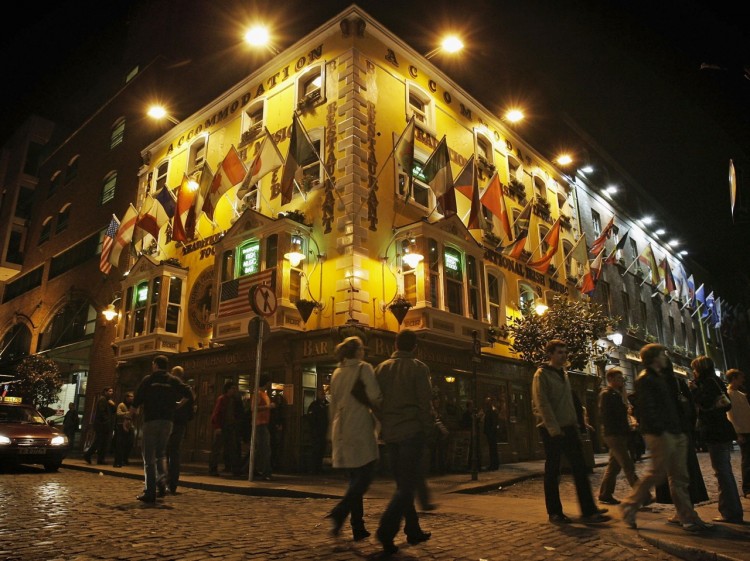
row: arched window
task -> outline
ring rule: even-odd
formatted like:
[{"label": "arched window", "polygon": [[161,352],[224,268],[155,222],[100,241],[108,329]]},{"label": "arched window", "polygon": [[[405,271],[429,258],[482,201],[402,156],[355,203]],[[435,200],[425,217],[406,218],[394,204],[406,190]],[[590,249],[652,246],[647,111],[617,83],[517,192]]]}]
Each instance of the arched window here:
[{"label": "arched window", "polygon": [[497,271],[488,271],[487,276],[488,321],[493,326],[503,326],[506,322],[505,306],[504,302],[505,298],[505,280],[503,275]]},{"label": "arched window", "polygon": [[325,66],[321,64],[308,69],[297,78],[297,106],[310,107],[321,104],[325,101]]},{"label": "arched window", "polygon": [[8,330],[0,343],[0,348],[3,352],[1,359],[4,361],[13,361],[28,355],[30,351],[32,333],[24,323],[19,322]]},{"label": "arched window", "polygon": [[567,240],[563,240],[562,244],[563,254],[565,258],[565,264],[566,274],[570,277],[575,277],[578,272],[573,270],[571,253],[573,249],[573,246],[571,242]]},{"label": "arched window", "polygon": [[547,200],[547,188],[544,179],[539,176],[534,175],[533,179],[534,187],[535,192],[544,200]]},{"label": "arched window", "polygon": [[42,351],[77,342],[93,336],[96,320],[96,311],[86,299],[77,298],[70,301],[60,308],[42,333],[40,339],[38,351]]},{"label": "arched window", "polygon": [[62,184],[63,177],[61,171],[57,170],[50,178],[50,183],[48,191],[48,196],[52,196],[59,189]]},{"label": "arched window", "polygon": [[522,311],[533,311],[534,309],[536,298],[536,293],[533,287],[526,283],[521,282],[519,285],[519,309]]},{"label": "arched window", "polygon": [[111,136],[110,147],[112,149],[119,145],[123,142],[124,138],[125,126],[125,117],[121,117],[116,120],[112,126],[111,132]]},{"label": "arched window", "polygon": [[242,143],[250,142],[260,136],[263,132],[265,113],[265,99],[262,98],[254,100],[247,109],[243,112],[242,137]]},{"label": "arched window", "polygon": [[435,106],[431,96],[415,84],[407,81],[406,86],[406,117],[409,121],[413,115],[415,122],[424,128],[430,129],[434,129],[435,123]]},{"label": "arched window", "polygon": [[52,216],[49,216],[44,220],[40,234],[39,241],[40,244],[45,242],[49,240],[51,233],[52,220]]},{"label": "arched window", "polygon": [[199,170],[203,165],[205,161],[206,153],[207,138],[206,135],[202,135],[193,142],[190,147],[187,175],[189,176],[194,172]]},{"label": "arched window", "polygon": [[154,192],[158,192],[159,190],[167,185],[167,181],[169,166],[169,160],[165,160],[156,167],[156,170],[154,176]]},{"label": "arched window", "polygon": [[71,204],[67,203],[66,205],[62,207],[58,214],[56,226],[55,231],[57,233],[61,232],[66,229],[69,223],[70,217]]},{"label": "arched window", "polygon": [[77,177],[78,173],[78,167],[79,163],[80,155],[75,155],[69,162],[66,169],[65,180],[65,185],[67,185],[73,181]]},{"label": "arched window", "polygon": [[101,195],[101,204],[103,205],[110,201],[114,199],[116,190],[117,176],[117,171],[112,171],[104,177]]}]

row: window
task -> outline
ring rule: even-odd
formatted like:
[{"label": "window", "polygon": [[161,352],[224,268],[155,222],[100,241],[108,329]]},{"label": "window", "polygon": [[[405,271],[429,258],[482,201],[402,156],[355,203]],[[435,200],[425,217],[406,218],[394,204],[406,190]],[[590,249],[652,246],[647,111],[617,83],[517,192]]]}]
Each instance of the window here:
[{"label": "window", "polygon": [[237,252],[237,266],[235,278],[248,275],[254,274],[260,271],[260,240],[251,240],[238,247]]},{"label": "window", "polygon": [[646,303],[642,300],[640,300],[639,303],[641,320],[645,331],[649,330],[648,329],[648,316]]},{"label": "window", "polygon": [[522,183],[523,175],[522,167],[520,161],[513,157],[509,155],[508,160],[509,176],[511,181],[516,180]]},{"label": "window", "polygon": [[25,236],[23,231],[14,226],[10,233],[10,235],[6,252],[6,260],[11,263],[22,264],[24,256],[24,242]]},{"label": "window", "polygon": [[262,134],[264,125],[265,99],[258,99],[251,104],[243,113],[242,138],[242,143],[250,142]]},{"label": "window", "polygon": [[661,301],[657,298],[652,299],[656,324],[656,334],[659,341],[665,343],[666,341],[664,333],[663,314],[662,315]]},{"label": "window", "polygon": [[7,331],[0,344],[0,349],[3,349],[3,358],[9,361],[17,360],[30,353],[32,333],[24,323],[17,323]]},{"label": "window", "polygon": [[602,306],[604,311],[607,316],[611,316],[612,314],[611,309],[612,311],[610,288],[609,283],[605,281],[601,280],[597,283],[597,289],[595,294],[595,298]]},{"label": "window", "polygon": [[40,234],[39,241],[40,244],[45,242],[49,240],[51,233],[52,219],[51,215],[44,220]]},{"label": "window", "polygon": [[422,171],[426,158],[415,155],[413,163],[413,168],[411,185],[407,185],[408,181],[406,174],[400,174],[398,183],[399,195],[407,200],[413,200],[414,203],[426,208],[430,208],[431,204],[431,190],[429,186],[425,181]]},{"label": "window", "polygon": [[492,164],[493,162],[493,152],[492,145],[491,141],[482,134],[478,132],[476,134],[476,154],[479,158],[481,162],[483,159],[485,163]]},{"label": "window", "polygon": [[150,297],[148,305],[148,332],[154,332],[157,326],[162,285],[163,277],[156,277],[151,280],[151,286]]},{"label": "window", "polygon": [[37,352],[48,350],[80,341],[91,337],[94,331],[96,319],[96,310],[86,300],[75,299],[70,301],[60,308],[41,334]]},{"label": "window", "polygon": [[323,171],[321,162],[323,158],[321,151],[322,145],[321,138],[321,130],[310,131],[310,138],[313,144],[316,154],[312,154],[306,159],[301,162],[303,177],[303,188],[308,190],[321,184]]},{"label": "window", "polygon": [[626,292],[622,292],[623,317],[623,318],[627,325],[632,325],[630,298],[629,294]]},{"label": "window", "polygon": [[67,228],[69,221],[71,204],[69,203],[58,212],[57,221],[55,231],[56,233],[60,233]]},{"label": "window", "polygon": [[44,146],[37,142],[32,141],[28,143],[26,157],[23,170],[25,174],[35,176],[37,176],[40,163],[43,153]]},{"label": "window", "polygon": [[104,178],[102,190],[101,195],[101,204],[103,205],[114,199],[116,188],[117,176],[117,172],[113,171],[108,174]]},{"label": "window", "polygon": [[593,209],[591,212],[593,232],[595,237],[598,237],[601,233],[602,228],[601,224],[601,220],[600,216],[598,212]]},{"label": "window", "polygon": [[533,179],[534,190],[543,200],[547,200],[547,190],[545,181],[540,176],[534,176]]},{"label": "window", "polygon": [[123,338],[144,336],[161,332],[180,336],[182,329],[182,312],[185,297],[184,290],[185,283],[184,270],[162,264],[153,267],[147,278],[140,277],[131,280],[129,286],[124,287],[124,324],[122,334]]},{"label": "window", "polygon": [[[410,266],[406,261],[402,260],[401,263],[401,268],[404,286],[403,289],[404,298],[413,305],[416,305],[417,301],[417,292],[416,269]],[[410,244],[411,240],[407,238],[401,241],[401,248],[400,255],[405,255]]]},{"label": "window", "polygon": [[206,151],[206,136],[202,135],[193,142],[190,147],[188,166],[186,172],[188,176],[200,169],[205,161]]},{"label": "window", "polygon": [[452,248],[446,247],[444,251],[445,292],[445,306],[448,311],[459,315],[463,315],[463,262],[461,253]]},{"label": "window", "polygon": [[572,278],[576,276],[577,271],[573,271],[571,253],[573,249],[573,245],[567,240],[563,240],[562,244],[563,248],[563,252],[565,259],[565,267],[567,276]]},{"label": "window", "polygon": [[48,279],[54,278],[90,260],[98,255],[99,232],[90,236],[62,252],[52,257],[49,268],[48,275]]},{"label": "window", "polygon": [[59,189],[62,184],[62,172],[59,170],[54,173],[50,179],[50,183],[48,192],[48,196],[52,196]]},{"label": "window", "polygon": [[688,342],[688,337],[686,324],[682,320],[681,325],[681,342],[685,349],[689,349]]},{"label": "window", "polygon": [[481,319],[479,279],[477,262],[474,256],[468,255],[466,257],[466,273],[468,289],[468,296],[469,316],[474,319],[478,320]]},{"label": "window", "polygon": [[523,312],[530,311],[534,310],[536,298],[536,294],[533,288],[529,285],[525,283],[519,283],[519,309]]},{"label": "window", "polygon": [[169,167],[169,160],[164,160],[166,161],[161,162],[156,169],[154,181],[154,187],[153,191],[158,192],[162,188],[166,186]]},{"label": "window", "polygon": [[276,267],[278,262],[278,234],[273,234],[268,236],[266,240],[266,252],[265,269],[271,269]]},{"label": "window", "polygon": [[498,273],[492,272],[487,274],[487,289],[489,306],[488,321],[493,326],[501,326],[505,324],[506,319],[502,303],[503,299],[504,277]]},{"label": "window", "polygon": [[77,155],[71,159],[67,166],[64,183],[67,185],[71,183],[78,175],[78,169],[80,157],[81,156]]},{"label": "window", "polygon": [[527,227],[528,227],[528,222],[524,225],[521,224],[518,219],[522,212],[522,209],[518,209],[514,208],[512,211],[513,220],[513,224],[512,229],[513,227],[514,238],[517,239],[521,231]]},{"label": "window", "polygon": [[325,66],[321,64],[308,70],[298,77],[297,82],[297,104],[300,108],[316,106],[325,101]]},{"label": "window", "polygon": [[124,139],[125,125],[125,117],[121,117],[112,125],[110,145],[110,149],[114,148],[122,143]]},{"label": "window", "polygon": [[430,291],[430,299],[432,306],[438,308],[441,306],[439,285],[440,273],[440,257],[438,243],[435,239],[428,239],[428,261],[429,269]]},{"label": "window", "polygon": [[415,123],[426,129],[433,129],[435,125],[434,111],[434,103],[430,95],[415,84],[407,81],[406,88],[406,117],[408,121],[414,115]]},{"label": "window", "polygon": [[183,280],[174,276],[169,279],[169,291],[165,326],[165,330],[170,333],[178,333],[179,323],[181,314],[182,292]]},{"label": "window", "polygon": [[669,325],[670,331],[669,336],[670,340],[670,344],[675,345],[676,343],[676,328],[674,318],[670,315],[668,319],[669,319]]},{"label": "window", "polygon": [[637,243],[631,236],[629,240],[629,241],[633,259],[637,259],[638,255],[639,255]]},{"label": "window", "polygon": [[149,285],[148,281],[144,281],[136,286],[133,295],[133,336],[139,336],[145,334],[146,318],[146,314],[148,306],[148,299]]},{"label": "window", "polygon": [[549,232],[549,228],[545,226],[539,226],[538,230],[539,234],[540,245],[541,255],[545,254],[549,248],[549,245],[545,238]]},{"label": "window", "polygon": [[32,211],[34,199],[34,190],[23,186],[19,188],[18,193],[16,207],[14,213],[15,217],[25,220],[30,220]]}]

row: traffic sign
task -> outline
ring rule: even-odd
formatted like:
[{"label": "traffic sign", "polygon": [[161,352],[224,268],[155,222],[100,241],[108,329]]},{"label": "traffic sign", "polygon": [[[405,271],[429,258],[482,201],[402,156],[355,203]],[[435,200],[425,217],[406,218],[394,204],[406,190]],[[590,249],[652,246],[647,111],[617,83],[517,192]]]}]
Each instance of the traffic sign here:
[{"label": "traffic sign", "polygon": [[248,295],[251,306],[255,313],[261,316],[268,317],[274,314],[277,308],[277,302],[276,297],[272,289],[268,285],[262,284],[258,284],[250,289]]}]

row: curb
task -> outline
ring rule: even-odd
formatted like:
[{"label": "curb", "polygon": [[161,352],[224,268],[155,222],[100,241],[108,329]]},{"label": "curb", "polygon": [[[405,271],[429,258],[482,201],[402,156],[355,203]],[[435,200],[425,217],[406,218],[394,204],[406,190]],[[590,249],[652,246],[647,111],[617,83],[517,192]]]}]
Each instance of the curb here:
[{"label": "curb", "polygon": [[687,546],[673,542],[656,538],[646,536],[638,532],[639,537],[646,542],[662,551],[689,561],[744,561],[741,559],[712,551],[706,550],[691,546]]}]

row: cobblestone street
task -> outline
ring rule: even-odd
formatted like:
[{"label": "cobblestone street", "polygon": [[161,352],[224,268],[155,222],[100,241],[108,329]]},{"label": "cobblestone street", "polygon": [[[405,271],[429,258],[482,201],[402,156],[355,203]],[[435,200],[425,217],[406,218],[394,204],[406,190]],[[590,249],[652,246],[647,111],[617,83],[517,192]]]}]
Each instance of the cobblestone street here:
[{"label": "cobblestone street", "polygon": [[[21,468],[20,472],[0,474],[0,490],[4,502],[0,519],[0,561],[85,561],[97,559],[168,560],[324,559],[328,560],[375,559],[381,549],[374,537],[357,544],[351,541],[347,526],[338,542],[329,537],[327,521],[322,518],[335,502],[330,499],[299,499],[255,497],[190,489],[158,501],[157,507],[143,505],[134,499],[142,487],[138,480],[63,469],[58,473],[47,474],[33,468]],[[601,529],[578,525],[559,527],[547,523],[543,510],[540,482],[536,480],[511,487],[500,495],[439,495],[440,510],[422,514],[422,526],[434,534],[430,542],[410,547],[401,534],[395,542],[402,548],[393,560],[415,559],[494,561],[502,560],[589,559],[594,560],[675,559],[647,543],[616,521]],[[385,502],[380,498],[368,500],[365,506],[368,529],[374,532]],[[566,502],[572,499],[566,482],[562,482]]]}]

